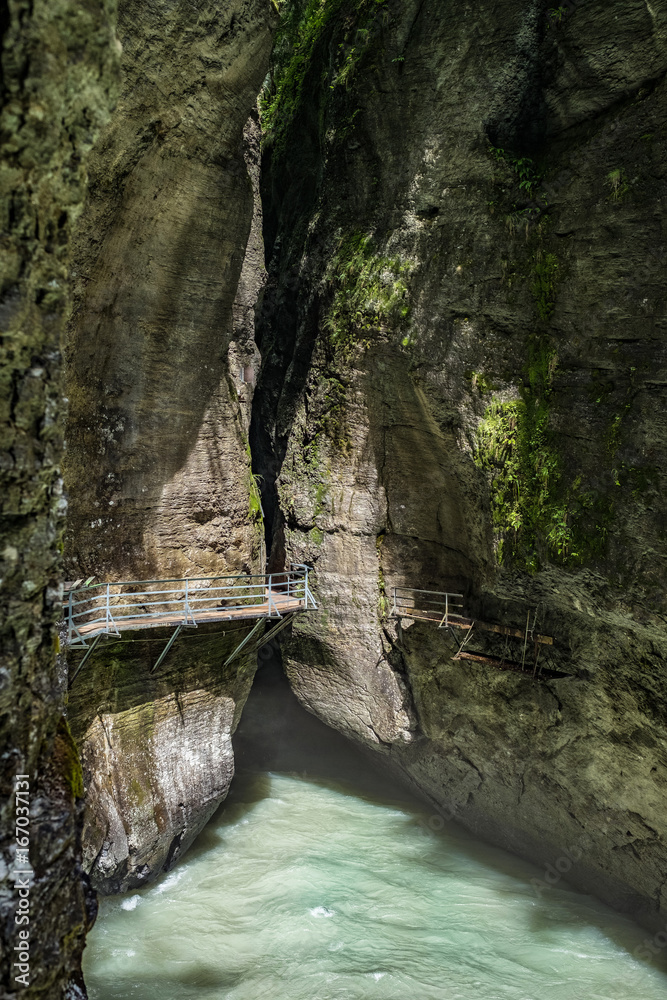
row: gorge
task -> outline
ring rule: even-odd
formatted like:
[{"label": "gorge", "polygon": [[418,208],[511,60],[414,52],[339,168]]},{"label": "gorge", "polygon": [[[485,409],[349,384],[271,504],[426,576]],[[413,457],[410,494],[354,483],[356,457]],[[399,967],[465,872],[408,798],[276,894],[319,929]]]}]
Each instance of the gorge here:
[{"label": "gorge", "polygon": [[[83,940],[96,908],[81,864],[99,893],[138,892],[176,865],[234,784],[233,740],[258,666],[251,647],[227,662],[252,623],[185,634],[153,671],[170,631],[150,629],[100,643],[66,693],[82,654],[52,648],[61,581],[144,581],[283,571],[291,562],[312,566],[317,609],[296,617],[280,648],[286,676],[300,705],[374,758],[388,780],[404,782],[438,816],[543,870],[573,847],[567,880],[658,935],[667,926],[665,586],[665,161],[667,6],[647,0],[454,4],[447,0],[249,0],[118,0],[94,0],[77,21],[65,2],[11,2],[2,25],[7,208],[1,312],[8,405],[2,425],[10,458],[3,466],[4,724],[12,734],[3,774],[6,871],[14,866],[10,795],[14,773],[33,774],[35,940],[30,994],[76,997]],[[469,618],[554,638],[540,653],[542,671],[497,668],[523,657],[519,639],[477,630],[470,644],[480,659],[459,659],[453,632],[391,615],[394,587],[461,593]],[[1,901],[7,943],[15,901],[9,888]],[[18,995],[5,964],[3,990]]]}]

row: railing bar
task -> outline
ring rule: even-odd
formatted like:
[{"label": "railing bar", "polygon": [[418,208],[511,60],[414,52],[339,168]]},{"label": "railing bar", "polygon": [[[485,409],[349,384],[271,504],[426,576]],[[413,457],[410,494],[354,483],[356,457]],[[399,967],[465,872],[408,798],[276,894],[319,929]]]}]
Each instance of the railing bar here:
[{"label": "railing bar", "polygon": [[464,595],[460,593],[435,591],[406,587],[396,587],[397,592],[415,593],[424,594],[429,594],[443,596],[446,594],[463,599]]},{"label": "railing bar", "polygon": [[[418,598],[421,604],[426,604],[436,606],[441,606],[446,603],[457,604],[462,606],[463,602],[448,600],[447,595],[441,600],[435,600],[431,598]],[[404,602],[410,600],[407,598],[398,597],[399,601],[403,601]],[[414,603],[414,599],[412,602]]]},{"label": "railing bar", "polygon": [[411,601],[407,599],[397,598],[397,603],[401,605],[415,604],[426,605],[434,607],[441,607],[448,603],[450,606],[463,607],[463,602],[447,601],[437,602],[425,600],[413,600]]},{"label": "railing bar", "polygon": [[[174,600],[182,599],[179,595],[184,594],[184,587],[126,593],[115,593],[109,592],[109,599],[115,601],[130,598],[136,600],[143,597],[153,597],[174,594]],[[195,588],[195,592],[207,592],[212,594],[222,591],[234,591],[246,589],[252,591],[261,592],[266,585],[266,577],[254,577],[261,582],[255,583],[241,583],[215,587]],[[78,590],[70,592],[73,607],[85,604],[91,604],[101,599],[106,601],[106,589],[103,593],[84,597],[79,600],[74,600],[74,594],[82,594],[87,592],[82,588]],[[282,586],[287,585],[288,589],[303,582],[303,576],[295,579],[288,579],[277,585]],[[239,577],[228,578],[221,577],[216,579],[237,579],[246,581],[250,578]],[[110,586],[127,586],[130,584],[111,584]],[[185,584],[186,578],[180,581],[174,581]],[[195,581],[189,580],[189,584]]]},{"label": "railing bar", "polygon": [[447,596],[448,595],[443,595],[442,599],[435,599],[416,595],[412,598],[404,597],[399,597],[399,600],[406,601],[412,601],[413,603],[417,601],[441,606],[446,601],[462,606],[463,606],[464,602]]},{"label": "railing bar", "polygon": [[[107,582],[70,590],[67,596],[68,638],[70,644],[90,641],[97,634],[118,634],[118,625],[129,628],[140,628],[143,621],[148,626],[158,626],[168,619],[175,620],[184,613],[195,625],[195,617],[206,619],[227,612],[255,617],[252,613],[255,609],[268,608],[268,617],[281,617],[279,606],[281,601],[299,602],[304,609],[316,606],[308,581],[309,567],[304,564],[290,564],[289,570],[272,574],[237,574],[213,577],[173,578],[167,580]],[[126,588],[140,586],[142,590],[128,593]]]},{"label": "railing bar", "polygon": [[421,607],[425,609],[439,610],[447,605],[451,608],[463,608],[463,605],[457,603],[444,601],[440,604],[434,604],[423,601],[399,601],[396,602],[398,607],[406,607],[419,605]]},{"label": "railing bar", "polygon": [[[184,584],[187,578],[190,583],[197,582],[203,582],[210,583],[220,580],[266,580],[266,574],[231,574],[212,577],[197,577],[169,578],[161,580],[143,580],[119,581],[109,584],[109,586],[118,587],[123,587],[155,584],[178,583]],[[92,584],[87,587],[76,588],[69,593],[84,593],[93,590],[107,587],[106,583]],[[288,572],[276,575],[289,576]]]},{"label": "railing bar", "polygon": [[[204,582],[209,583],[221,580],[266,580],[268,574],[231,574],[211,577],[188,577],[145,580],[117,581],[108,586],[132,586],[173,583],[185,583],[186,578],[190,583],[197,582]],[[106,588],[106,582],[83,587],[75,588],[71,593],[87,592],[101,588]],[[295,571],[285,571],[281,573],[272,574],[275,576],[296,577],[303,575]],[[298,565],[305,571],[309,567]]]},{"label": "railing bar", "polygon": [[447,594],[454,595],[463,596],[462,592],[448,591],[434,591],[429,589],[421,588],[414,588],[410,587],[400,588],[397,589],[402,590],[410,591],[418,593],[423,593],[441,595]]}]

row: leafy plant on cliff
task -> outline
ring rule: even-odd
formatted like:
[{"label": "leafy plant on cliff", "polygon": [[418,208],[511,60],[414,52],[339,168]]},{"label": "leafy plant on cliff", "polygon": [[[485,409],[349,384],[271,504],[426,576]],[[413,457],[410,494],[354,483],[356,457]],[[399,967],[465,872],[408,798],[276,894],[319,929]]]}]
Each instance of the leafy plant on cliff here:
[{"label": "leafy plant on cliff", "polygon": [[249,472],[248,477],[249,508],[248,513],[249,518],[253,521],[261,521],[263,514],[262,509],[260,487],[261,477]]},{"label": "leafy plant on cliff", "polygon": [[507,165],[514,173],[518,182],[519,189],[527,194],[530,199],[534,196],[542,176],[533,159],[529,157],[516,157],[504,149],[491,145],[489,150],[494,159]]},{"label": "leafy plant on cliff", "polygon": [[286,132],[297,113],[304,96],[304,85],[308,72],[314,65],[316,51],[328,32],[342,34],[333,59],[323,58],[320,64],[325,67],[319,78],[331,91],[338,86],[348,86],[371,39],[370,25],[377,14],[389,0],[286,0],[281,7],[282,20],[277,35],[274,49],[272,81],[259,98],[263,133],[277,147],[283,146],[286,140]]},{"label": "leafy plant on cliff", "polygon": [[621,201],[630,190],[625,170],[620,167],[609,172],[606,179],[610,192],[608,200],[615,201]]},{"label": "leafy plant on cliff", "polygon": [[410,312],[409,292],[406,281],[411,271],[411,265],[401,260],[376,254],[372,238],[361,233],[352,233],[343,239],[328,268],[327,279],[335,291],[324,325],[334,347],[347,352],[356,345],[370,346],[372,332],[385,330],[389,327],[400,330],[404,327]]}]

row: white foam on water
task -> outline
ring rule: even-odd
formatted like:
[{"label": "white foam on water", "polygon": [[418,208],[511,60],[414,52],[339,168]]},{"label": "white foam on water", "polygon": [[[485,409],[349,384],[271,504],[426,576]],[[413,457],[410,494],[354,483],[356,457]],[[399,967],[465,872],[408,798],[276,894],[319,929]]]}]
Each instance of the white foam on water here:
[{"label": "white foam on water", "polygon": [[186,869],[182,868],[170,873],[165,879],[152,888],[152,892],[160,894],[168,891],[178,884],[178,883],[185,873]]},{"label": "white foam on water", "polygon": [[133,895],[133,896],[123,899],[120,905],[121,909],[126,911],[130,911],[135,910],[141,901],[141,896],[137,895]]}]

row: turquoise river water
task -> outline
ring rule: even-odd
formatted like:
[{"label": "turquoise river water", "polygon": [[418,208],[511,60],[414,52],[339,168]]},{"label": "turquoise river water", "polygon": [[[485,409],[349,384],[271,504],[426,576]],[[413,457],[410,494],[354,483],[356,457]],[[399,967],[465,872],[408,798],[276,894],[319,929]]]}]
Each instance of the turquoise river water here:
[{"label": "turquoise river water", "polygon": [[475,840],[456,827],[440,829],[442,822],[346,742],[299,709],[275,668],[266,668],[249,702],[235,743],[239,768],[230,797],[179,866],[150,887],[127,896],[104,899],[85,953],[84,972],[91,1000],[261,1000],[583,1000],[667,1000],[667,973],[659,967],[660,953],[650,963],[632,954],[651,934],[562,882],[539,893],[530,881],[544,874],[530,865]]}]

